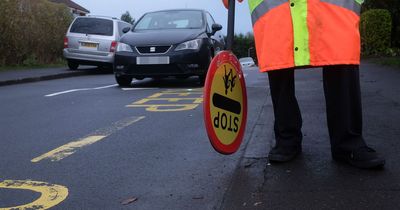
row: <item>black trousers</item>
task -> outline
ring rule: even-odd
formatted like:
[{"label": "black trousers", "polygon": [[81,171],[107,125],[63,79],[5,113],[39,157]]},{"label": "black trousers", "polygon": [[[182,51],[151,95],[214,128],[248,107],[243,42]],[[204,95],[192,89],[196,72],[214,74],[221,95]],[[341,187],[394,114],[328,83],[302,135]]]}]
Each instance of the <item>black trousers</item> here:
[{"label": "black trousers", "polygon": [[[328,66],[323,68],[323,83],[325,96],[326,106],[327,121],[329,132],[332,153],[338,152],[346,152],[366,145],[362,135],[362,114],[361,97],[359,77],[359,65],[341,65],[339,66]],[[274,127],[276,142],[276,146],[296,146],[301,145],[303,135],[301,131],[302,123],[302,119],[301,114],[295,94],[294,69],[283,69],[285,70],[272,71],[268,72],[269,80],[275,118]]]}]

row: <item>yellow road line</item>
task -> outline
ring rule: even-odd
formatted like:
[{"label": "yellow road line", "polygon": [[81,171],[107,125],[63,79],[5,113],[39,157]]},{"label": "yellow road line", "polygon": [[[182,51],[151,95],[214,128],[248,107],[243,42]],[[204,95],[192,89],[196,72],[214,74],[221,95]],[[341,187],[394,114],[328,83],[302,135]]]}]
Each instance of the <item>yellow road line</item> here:
[{"label": "yellow road line", "polygon": [[30,161],[34,163],[41,161],[45,159],[49,159],[52,161],[59,161],[75,153],[79,149],[88,146],[101,140],[105,138],[119,130],[124,128],[145,118],[144,115],[140,117],[132,117],[116,122],[111,126],[106,128],[100,129],[92,133],[81,139],[66,144],[37,157]]},{"label": "yellow road line", "polygon": [[42,155],[31,160],[31,162],[38,162],[44,159],[49,159],[52,161],[58,161],[62,159],[71,155],[77,151],[77,149],[90,145],[105,138],[107,136],[89,136],[87,137],[77,141],[71,142],[53,150]]},{"label": "yellow road line", "polygon": [[0,188],[9,189],[28,190],[38,192],[42,194],[38,199],[31,203],[14,207],[0,208],[0,210],[19,209],[48,209],[57,205],[66,199],[68,195],[68,190],[65,186],[51,184],[44,182],[40,182],[28,180],[5,180],[2,182],[0,182]]}]

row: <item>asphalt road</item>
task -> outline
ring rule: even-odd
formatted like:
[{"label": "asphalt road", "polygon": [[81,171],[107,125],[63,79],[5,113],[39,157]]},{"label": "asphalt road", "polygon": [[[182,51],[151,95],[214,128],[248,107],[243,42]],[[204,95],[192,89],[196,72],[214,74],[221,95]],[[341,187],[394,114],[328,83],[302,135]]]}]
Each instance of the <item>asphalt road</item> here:
[{"label": "asphalt road", "polygon": [[[236,167],[242,155],[247,142],[243,143],[242,150],[232,156],[224,156],[216,153],[211,146],[206,135],[202,113],[202,88],[197,82],[197,77],[184,80],[172,79],[134,81],[132,88],[122,89],[117,86],[112,74],[97,74],[63,79],[7,86],[0,88],[0,125],[1,141],[0,180],[9,180],[6,184],[0,185],[0,208],[28,205],[38,208],[52,206],[52,202],[62,201],[54,209],[214,209],[220,208]],[[245,70],[249,101],[249,128],[253,127],[266,97],[266,77],[255,69]],[[43,203],[31,203],[42,196],[47,197]]]},{"label": "asphalt road", "polygon": [[362,170],[332,161],[325,115],[325,106],[320,69],[309,69],[296,71],[296,93],[303,116],[303,154],[289,164],[268,164],[267,153],[274,143],[272,106],[269,94],[266,74],[261,74],[255,69],[245,69],[249,108],[246,133],[239,151],[235,155],[224,156],[215,152],[208,141],[203,120],[201,98],[202,88],[197,82],[197,78],[134,81],[132,88],[122,89],[117,87],[112,74],[93,74],[71,78],[6,86],[0,87],[0,208],[21,206],[36,209],[53,206],[56,209],[217,209],[400,209],[400,168],[399,159],[400,145],[397,140],[400,135],[400,70],[363,62],[360,73],[364,120],[364,136],[368,144],[386,157],[385,170]]}]

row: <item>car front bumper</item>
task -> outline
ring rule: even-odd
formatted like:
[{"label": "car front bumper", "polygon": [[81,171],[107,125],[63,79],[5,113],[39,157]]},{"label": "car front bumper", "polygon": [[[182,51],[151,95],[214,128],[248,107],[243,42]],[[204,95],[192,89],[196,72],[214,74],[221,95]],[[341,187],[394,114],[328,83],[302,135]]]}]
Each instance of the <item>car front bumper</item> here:
[{"label": "car front bumper", "polygon": [[[208,69],[208,66],[210,62],[210,55],[209,51],[206,47],[205,49],[195,50],[186,50],[169,52],[165,54],[159,55],[141,55],[137,53],[133,52],[117,52],[115,56],[114,71],[117,76],[123,76],[125,75],[135,77],[156,77],[179,76],[184,76],[205,75]],[[169,57],[169,64],[159,64],[141,65],[137,64],[137,57],[154,57],[156,56]]]}]

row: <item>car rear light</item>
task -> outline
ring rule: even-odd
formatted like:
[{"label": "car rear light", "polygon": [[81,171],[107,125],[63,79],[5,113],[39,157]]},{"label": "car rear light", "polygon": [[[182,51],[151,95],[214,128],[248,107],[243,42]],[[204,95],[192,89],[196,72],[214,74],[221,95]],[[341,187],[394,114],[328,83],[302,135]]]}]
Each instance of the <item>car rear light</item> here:
[{"label": "car rear light", "polygon": [[67,48],[68,48],[68,38],[66,37],[64,37],[64,49]]},{"label": "car rear light", "polygon": [[116,48],[118,43],[115,41],[114,41],[111,43],[110,52],[112,52],[112,53],[116,51]]}]

